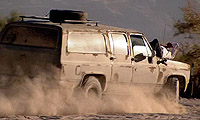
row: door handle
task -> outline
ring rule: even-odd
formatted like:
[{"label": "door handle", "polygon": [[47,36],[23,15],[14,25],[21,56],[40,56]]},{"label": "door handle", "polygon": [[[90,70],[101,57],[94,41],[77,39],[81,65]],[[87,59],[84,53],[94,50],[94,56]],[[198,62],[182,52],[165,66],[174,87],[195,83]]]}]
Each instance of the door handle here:
[{"label": "door handle", "polygon": [[117,58],[113,56],[112,56],[111,55],[110,60],[113,60]]},{"label": "door handle", "polygon": [[131,57],[131,61],[134,61],[136,59],[132,58]]}]

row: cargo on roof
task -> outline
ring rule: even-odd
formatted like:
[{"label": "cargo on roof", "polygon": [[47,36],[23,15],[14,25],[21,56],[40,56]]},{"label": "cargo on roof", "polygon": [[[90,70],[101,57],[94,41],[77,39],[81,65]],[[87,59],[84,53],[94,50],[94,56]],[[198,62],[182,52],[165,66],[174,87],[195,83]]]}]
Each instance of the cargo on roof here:
[{"label": "cargo on roof", "polygon": [[63,21],[67,20],[74,20],[87,21],[87,18],[88,14],[86,12],[80,11],[64,10],[51,10],[50,13],[49,17],[50,21],[54,22],[55,23],[65,22]]}]

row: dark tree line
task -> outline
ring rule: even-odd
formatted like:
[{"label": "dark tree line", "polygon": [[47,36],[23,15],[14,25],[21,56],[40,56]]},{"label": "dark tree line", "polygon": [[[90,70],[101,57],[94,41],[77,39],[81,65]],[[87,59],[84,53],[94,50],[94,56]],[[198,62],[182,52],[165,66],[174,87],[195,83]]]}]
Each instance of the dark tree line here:
[{"label": "dark tree line", "polygon": [[191,65],[193,64],[194,66],[192,79],[190,80],[194,81],[194,97],[196,97],[200,98],[200,44],[199,46],[200,40],[200,3],[197,1],[191,0],[187,0],[187,4],[183,9],[182,7],[183,15],[183,19],[179,20],[177,20],[174,24],[175,32],[174,36],[183,35],[187,38],[191,39],[195,39],[199,40],[195,43],[188,42],[181,45],[179,54],[176,58],[176,60],[181,61],[187,63]]},{"label": "dark tree line", "polygon": [[[176,36],[181,35],[186,35],[184,36],[191,39],[196,38],[200,39],[200,3],[199,3],[196,1],[192,0],[188,0],[187,3],[186,7],[182,8],[183,14],[183,19],[181,20],[177,20],[174,25],[175,30],[176,30],[174,35]],[[181,61],[186,62],[190,64],[194,63],[195,65],[194,73],[197,74],[197,73],[200,74],[200,47],[199,45],[194,43],[195,44],[191,44],[187,43],[189,44],[182,44],[182,45],[180,49],[180,53],[182,53],[178,55],[176,59]],[[199,40],[198,43],[200,42]]]},{"label": "dark tree line", "polygon": [[174,25],[175,29],[176,28],[175,36],[182,34],[192,35],[193,34],[198,35],[196,36],[200,37],[200,3],[199,3],[196,1],[194,1],[188,0],[187,5],[186,7],[182,8],[183,14],[183,20],[177,20],[175,24]]}]

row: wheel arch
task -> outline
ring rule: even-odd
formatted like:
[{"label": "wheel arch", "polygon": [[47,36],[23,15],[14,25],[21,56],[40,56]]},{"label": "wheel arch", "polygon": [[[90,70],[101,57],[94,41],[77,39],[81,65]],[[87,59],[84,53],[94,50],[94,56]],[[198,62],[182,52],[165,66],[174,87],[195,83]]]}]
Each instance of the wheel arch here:
[{"label": "wheel arch", "polygon": [[106,76],[102,74],[86,74],[85,76],[84,74],[82,81],[81,79],[80,85],[81,87],[84,86],[87,81],[87,78],[91,76],[93,76],[97,78],[100,84],[103,91],[106,89]]},{"label": "wheel arch", "polygon": [[187,88],[186,84],[186,80],[185,76],[181,75],[170,75],[169,77],[168,75],[166,82],[165,83],[169,82],[170,78],[175,77],[179,80],[179,85],[180,83],[179,87],[180,91],[179,89],[180,92],[180,95],[184,94],[185,90],[186,92],[186,86]]}]

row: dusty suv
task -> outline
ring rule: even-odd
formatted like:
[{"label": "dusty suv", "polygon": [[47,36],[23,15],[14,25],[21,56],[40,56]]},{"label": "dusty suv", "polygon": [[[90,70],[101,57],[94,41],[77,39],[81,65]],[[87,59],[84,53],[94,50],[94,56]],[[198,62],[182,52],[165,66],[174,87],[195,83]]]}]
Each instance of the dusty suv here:
[{"label": "dusty suv", "polygon": [[[86,96],[92,91],[96,93],[99,97],[107,93],[109,88],[114,84],[123,84],[151,87],[153,92],[157,88],[163,88],[168,85],[176,88],[175,92],[177,96],[185,92],[189,80],[190,70],[190,66],[187,64],[175,61],[169,60],[165,63],[168,65],[162,64],[160,59],[156,57],[154,52],[144,34],[138,31],[102,25],[95,21],[90,21],[86,19],[79,19],[86,14],[79,11],[66,11],[52,10],[49,18],[44,17],[26,16],[22,16],[22,21],[18,22],[14,22],[7,25],[2,32],[0,38],[0,73],[1,81],[6,76],[15,80],[20,76],[26,76],[33,78],[39,74],[38,68],[44,71],[49,71],[52,66],[56,67],[59,74],[59,79],[60,83],[69,83],[75,88],[79,88],[84,91]],[[80,16],[70,17],[64,17],[60,18],[59,15],[66,16],[71,12],[70,15],[78,14]],[[25,21],[24,19],[30,19]]]}]

